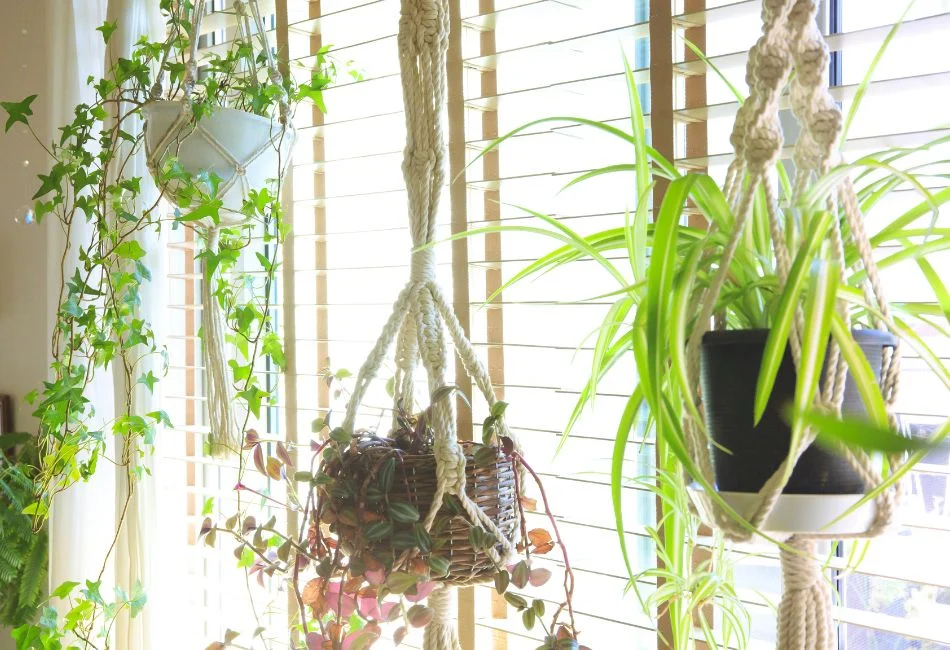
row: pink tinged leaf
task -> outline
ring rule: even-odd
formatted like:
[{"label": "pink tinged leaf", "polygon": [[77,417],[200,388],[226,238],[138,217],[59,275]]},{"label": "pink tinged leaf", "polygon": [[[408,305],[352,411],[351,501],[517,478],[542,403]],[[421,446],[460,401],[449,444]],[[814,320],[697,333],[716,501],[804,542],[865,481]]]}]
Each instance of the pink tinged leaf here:
[{"label": "pink tinged leaf", "polygon": [[250,449],[256,445],[260,442],[260,437],[256,430],[252,429],[248,429],[245,435],[244,449]]},{"label": "pink tinged leaf", "polygon": [[325,639],[320,633],[312,632],[306,635],[307,650],[323,650]]},{"label": "pink tinged leaf", "polygon": [[438,583],[432,582],[423,582],[417,584],[415,587],[415,594],[406,593],[404,596],[407,601],[415,603],[426,599],[436,587]]},{"label": "pink tinged leaf", "polygon": [[342,650],[365,650],[371,647],[378,639],[380,636],[364,629],[350,634],[345,638],[342,646]]},{"label": "pink tinged leaf", "polygon": [[383,584],[386,579],[385,569],[382,567],[376,570],[368,570],[364,572],[364,576],[371,586],[378,586]]},{"label": "pink tinged leaf", "polygon": [[233,489],[236,491],[240,491],[245,490],[247,489],[245,485],[244,484],[239,482],[240,483],[237,483]]},{"label": "pink tinged leaf", "polygon": [[263,448],[259,445],[255,447],[253,453],[253,461],[255,466],[259,472],[263,475],[267,476],[267,471],[264,459]]},{"label": "pink tinged leaf", "polygon": [[364,618],[373,619],[377,619],[381,618],[380,610],[377,598],[373,597],[358,597],[358,608],[360,613]]},{"label": "pink tinged leaf", "polygon": [[292,457],[282,442],[278,442],[276,448],[276,453],[278,458],[283,462],[285,466],[289,468],[293,468],[294,464]]},{"label": "pink tinged leaf", "polygon": [[380,612],[380,618],[385,621],[392,621],[398,614],[397,610],[400,606],[399,603],[393,602],[384,602],[379,606]]},{"label": "pink tinged leaf", "polygon": [[211,517],[207,517],[203,520],[199,535],[202,536],[208,533],[213,527],[213,523]]},{"label": "pink tinged leaf", "polygon": [[534,587],[540,587],[547,583],[552,576],[552,572],[550,570],[543,568],[538,568],[530,571],[529,583]]},{"label": "pink tinged leaf", "polygon": [[397,647],[403,642],[408,632],[407,628],[405,626],[401,626],[395,631],[393,637],[394,643]]},{"label": "pink tinged leaf", "polygon": [[406,616],[411,625],[415,627],[424,627],[430,623],[434,616],[433,610],[422,605],[416,605],[412,606],[407,612]]}]

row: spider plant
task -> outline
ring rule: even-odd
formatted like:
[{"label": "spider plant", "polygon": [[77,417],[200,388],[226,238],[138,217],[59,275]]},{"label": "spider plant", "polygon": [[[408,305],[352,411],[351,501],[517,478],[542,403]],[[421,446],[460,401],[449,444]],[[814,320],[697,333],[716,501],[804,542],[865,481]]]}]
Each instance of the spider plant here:
[{"label": "spider plant", "polygon": [[[661,589],[640,601],[659,610],[665,606],[673,626],[672,648],[690,648],[698,615],[706,603],[718,603],[731,631],[741,630],[746,619],[724,567],[693,567],[689,547],[696,516],[683,504],[689,479],[698,483],[716,503],[751,529],[717,494],[714,486],[704,479],[688,451],[682,423],[686,416],[703,425],[687,376],[683,345],[696,327],[694,308],[718,269],[723,249],[735,227],[737,215],[716,181],[708,173],[681,173],[672,162],[649,145],[644,115],[631,69],[625,65],[630,113],[629,130],[589,119],[565,116],[541,118],[515,129],[489,144],[486,152],[529,129],[548,124],[585,126],[626,144],[633,157],[574,177],[567,187],[607,174],[631,174],[636,202],[617,226],[584,237],[554,217],[528,210],[539,224],[499,225],[470,230],[459,237],[516,230],[552,238],[559,246],[523,268],[498,289],[498,294],[524,280],[580,260],[593,260],[615,284],[614,290],[597,297],[614,299],[596,332],[589,377],[564,428],[563,445],[584,410],[591,405],[601,380],[615,366],[632,361],[638,376],[616,431],[612,464],[612,496],[617,529],[632,588],[639,591],[638,576],[629,562],[624,531],[622,468],[632,428],[643,417],[654,431],[657,454],[658,527],[653,533],[661,566],[652,577],[661,578]],[[795,259],[788,284],[781,284],[767,219],[767,198],[760,187],[714,312],[727,329],[770,328],[757,391],[757,410],[767,401],[788,341],[788,325],[795,310],[804,308],[813,327],[798,368],[802,382],[817,381],[829,339],[838,342],[871,420],[834,417],[810,407],[804,399],[789,417],[798,435],[806,425],[814,428],[823,442],[885,452],[913,452],[896,471],[885,472],[886,481],[859,501],[860,506],[900,479],[925,455],[924,443],[903,438],[890,430],[878,384],[834,305],[843,300],[852,325],[871,326],[882,313],[859,289],[865,277],[853,245],[845,249],[845,270],[834,269],[826,242],[834,219],[848,229],[841,212],[826,209],[827,199],[838,181],[851,178],[863,214],[873,217],[881,228],[869,239],[882,272],[907,262],[918,266],[934,297],[933,303],[891,304],[892,324],[903,344],[914,350],[944,386],[950,389],[950,371],[915,327],[924,326],[946,338],[950,319],[950,292],[932,265],[933,256],[950,248],[950,230],[937,223],[938,210],[950,197],[940,163],[920,164],[916,161],[948,140],[938,137],[919,147],[883,150],[837,166],[796,192],[782,164],[777,169],[777,203]],[[884,200],[898,190],[917,192],[916,204],[895,214]],[[650,220],[650,197],[657,182],[667,183],[665,194]],[[703,571],[706,598],[683,597]],[[686,226],[687,207],[705,217],[708,229]],[[846,123],[850,125],[873,71],[863,81]],[[932,444],[950,433],[947,423],[933,437]],[[799,395],[812,395],[814,388],[798,386]],[[619,251],[622,260],[607,259]]]}]

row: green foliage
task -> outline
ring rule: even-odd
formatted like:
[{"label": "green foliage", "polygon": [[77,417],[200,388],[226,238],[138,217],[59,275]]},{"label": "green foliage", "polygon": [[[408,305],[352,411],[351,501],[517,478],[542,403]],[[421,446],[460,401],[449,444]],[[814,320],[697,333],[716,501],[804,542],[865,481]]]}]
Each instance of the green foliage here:
[{"label": "green foliage", "polygon": [[[590,375],[563,430],[562,446],[585,410],[593,403],[600,380],[616,365],[632,363],[638,378],[617,428],[611,473],[612,494],[617,531],[633,589],[638,592],[641,578],[664,578],[664,587],[644,601],[647,611],[668,610],[674,629],[673,648],[689,648],[699,608],[717,602],[732,636],[743,645],[749,620],[731,585],[726,564],[693,567],[690,553],[698,520],[685,501],[685,485],[696,480],[711,499],[753,533],[751,526],[728,508],[692,461],[683,429],[684,417],[703,427],[683,344],[696,329],[696,308],[721,267],[723,250],[737,226],[733,208],[710,175],[682,172],[650,146],[634,73],[626,66],[630,115],[630,131],[585,118],[565,116],[537,119],[497,138],[481,155],[502,145],[510,138],[537,125],[564,124],[589,128],[628,147],[630,159],[609,164],[572,179],[564,189],[607,174],[631,177],[635,205],[627,206],[623,222],[584,237],[553,217],[525,210],[538,224],[485,226],[452,238],[503,232],[531,233],[550,238],[557,247],[520,270],[498,289],[492,300],[516,283],[583,260],[591,261],[615,287],[595,298],[612,300],[597,331]],[[829,201],[830,192],[846,177],[852,179],[862,211],[880,227],[871,239],[881,271],[902,263],[916,263],[933,293],[936,306],[893,304],[891,324],[940,381],[950,389],[950,370],[913,328],[919,324],[947,335],[950,293],[927,257],[950,248],[950,231],[936,226],[937,211],[950,200],[950,189],[930,190],[927,186],[946,180],[939,163],[918,165],[918,156],[950,141],[944,136],[917,147],[878,152],[836,167],[806,183],[802,194],[795,194],[783,167],[779,166],[775,202],[793,257],[787,281],[782,282],[769,228],[766,193],[759,187],[712,314],[728,329],[770,328],[757,391],[755,418],[762,417],[797,313],[803,314],[806,325],[795,407],[788,413],[796,440],[808,426],[818,433],[821,444],[891,452],[913,452],[904,468],[887,475],[883,486],[864,497],[864,503],[905,474],[933,443],[950,433],[945,425],[929,443],[909,440],[889,430],[881,390],[837,309],[846,310],[852,326],[869,327],[882,317],[879,307],[860,290],[867,277],[840,204]],[[657,492],[662,526],[651,533],[666,567],[662,575],[636,574],[627,555],[623,512],[624,463],[633,433],[655,436],[657,475],[641,480],[642,487]],[[837,342],[872,422],[830,416],[810,406],[830,336]],[[883,199],[899,189],[919,201],[903,212],[882,214]],[[836,223],[845,235],[844,268],[836,266],[828,235]],[[660,204],[651,206],[650,199],[657,182],[668,185]],[[869,70],[846,122],[850,125],[871,76]],[[697,212],[708,222],[708,230],[687,226]],[[914,226],[929,214],[933,215],[928,228]],[[876,65],[896,26],[873,61]],[[656,219],[650,224],[646,216],[652,206]],[[701,629],[712,648],[711,631]]]},{"label": "green foliage", "polygon": [[47,546],[48,540],[46,530],[34,531],[31,518],[22,512],[32,500],[34,487],[32,477],[35,471],[31,465],[35,460],[35,446],[30,436],[26,436],[26,441],[17,454],[17,462],[11,461],[3,452],[11,438],[7,435],[0,437],[0,522],[0,625],[13,627],[35,620],[39,612],[47,568]]},{"label": "green foliage", "polygon": [[[136,481],[146,473],[142,461],[162,428],[173,425],[164,409],[136,414],[132,401],[136,384],[151,392],[167,371],[167,352],[156,340],[151,323],[141,317],[142,290],[152,277],[147,262],[151,243],[164,228],[195,228],[202,219],[219,224],[223,205],[219,192],[220,178],[207,171],[190,176],[174,158],[152,173],[163,198],[173,205],[174,217],[159,203],[141,206],[145,179],[128,173],[130,160],[144,150],[144,133],[130,131],[128,125],[150,101],[185,98],[186,54],[195,31],[192,21],[194,1],[160,0],[167,38],[160,41],[138,40],[127,57],[117,57],[101,78],[88,78],[92,99],[75,107],[71,121],[60,128],[56,141],[43,146],[50,156],[49,171],[41,174],[34,197],[37,220],[54,219],[64,232],[69,247],[63,257],[60,300],[53,333],[49,379],[29,399],[40,425],[36,468],[19,484],[13,469],[3,468],[0,498],[17,502],[0,513],[0,539],[10,540],[0,548],[0,616],[10,622],[22,622],[35,607],[43,579],[46,537],[27,533],[41,528],[56,495],[93,475],[106,452],[106,439],[114,434],[125,439],[120,456],[108,459]],[[239,351],[231,363],[237,397],[253,415],[274,402],[273,382],[261,381],[262,364],[283,370],[287,361],[271,315],[280,248],[288,228],[282,221],[279,177],[266,186],[252,189],[242,210],[246,224],[221,230],[218,250],[203,254],[213,276],[213,294],[227,316],[228,338]],[[206,54],[190,98],[192,118],[199,121],[224,105],[271,118],[282,117],[281,108],[305,98],[315,102],[337,73],[326,51],[321,52],[309,85],[300,91],[290,74],[282,81],[272,80],[265,67],[266,54],[239,37],[228,51]],[[76,584],[56,590],[53,598],[68,601],[69,613],[59,620],[51,609],[38,622],[18,630],[18,648],[55,648],[66,635],[88,648],[99,647],[99,638],[124,608],[137,615],[146,602],[140,584],[129,595],[120,591],[113,602],[104,599],[93,582],[81,588]],[[96,374],[117,369],[126,390],[112,422],[98,422],[87,392]],[[35,95],[21,101],[0,103],[7,117],[6,131],[19,122],[28,126]],[[97,30],[107,44],[119,25],[106,22]],[[263,241],[265,254],[247,254],[252,241]]]}]

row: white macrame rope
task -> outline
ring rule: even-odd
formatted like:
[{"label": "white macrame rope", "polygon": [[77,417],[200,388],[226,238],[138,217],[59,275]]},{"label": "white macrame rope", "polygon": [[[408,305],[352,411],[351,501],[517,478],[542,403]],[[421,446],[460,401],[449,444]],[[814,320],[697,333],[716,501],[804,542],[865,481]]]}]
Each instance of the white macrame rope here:
[{"label": "white macrame rope", "polygon": [[[497,402],[488,373],[478,358],[437,282],[434,248],[439,200],[445,180],[445,143],[441,120],[446,94],[445,66],[449,31],[448,0],[402,0],[398,37],[407,133],[402,169],[406,183],[410,230],[413,246],[410,280],[394,303],[392,314],[359,372],[347,407],[343,428],[353,432],[357,412],[370,381],[375,377],[392,345],[396,345],[396,372],[394,391],[395,409],[413,409],[413,370],[419,362],[426,370],[430,394],[445,386],[447,361],[445,333],[446,328],[462,364],[490,406]],[[466,458],[456,434],[454,401],[446,397],[432,404],[433,453],[436,461],[437,486],[433,501],[422,522],[430,529],[447,494],[455,495],[471,522],[478,524],[495,537],[498,544],[486,552],[500,566],[514,553],[520,522],[517,508],[514,534],[505,534],[466,493]],[[429,604],[436,616],[425,632],[425,650],[458,650],[453,620],[454,601],[451,587],[445,585],[430,596]],[[501,417],[502,435],[512,435]]]},{"label": "white macrame rope", "polygon": [[433,611],[433,619],[425,628],[423,643],[423,648],[433,648],[441,650],[461,650],[461,645],[456,631],[457,607],[454,588],[440,587],[433,591],[428,599],[428,605]]},{"label": "white macrame rope", "polygon": [[[737,219],[710,286],[701,297],[698,324],[687,344],[688,375],[698,404],[702,405],[699,387],[699,347],[709,325],[757,192],[763,191],[780,286],[787,282],[793,256],[780,219],[771,172],[784,143],[778,116],[780,94],[790,76],[791,106],[802,127],[793,155],[797,175],[792,199],[800,198],[810,179],[826,172],[837,154],[836,147],[842,128],[842,115],[826,87],[829,54],[815,20],[815,0],[763,0],[763,34],[749,53],[746,78],[751,94],[739,109],[731,139],[737,157],[728,170],[724,191]],[[835,646],[830,614],[830,591],[816,557],[816,539],[839,539],[848,535],[813,533],[791,537],[781,551],[785,591],[779,611],[778,650],[830,650]],[[826,201],[832,214],[843,213],[867,278],[864,289],[866,298],[880,313],[874,324],[895,333],[851,180],[845,180]],[[763,528],[800,455],[812,444],[815,433],[807,429],[800,443],[762,487],[750,512],[742,513],[754,528]],[[840,413],[848,368],[835,341],[831,341],[821,389],[814,397],[818,405],[832,413]],[[899,383],[900,348],[884,348],[881,386],[892,428],[899,424],[893,409]],[[710,449],[702,425],[688,416],[684,423],[687,445],[706,481],[714,481]],[[868,529],[856,537],[875,536],[889,526],[902,491],[899,484],[875,498],[875,516]],[[869,490],[883,483],[881,473],[868,455],[839,445],[838,450]],[[715,524],[734,540],[748,540],[752,534],[706,497],[701,497]],[[846,278],[843,235],[840,222],[836,220],[830,234],[831,258],[840,265],[842,279]],[[795,367],[800,363],[802,334],[804,330],[803,312],[797,309],[788,343]],[[835,307],[850,328],[850,318],[842,300]],[[888,458],[892,470],[897,468],[899,457]]]},{"label": "white macrame rope", "polygon": [[[202,356],[205,369],[206,402],[210,432],[208,441],[211,452],[216,456],[226,456],[234,453],[241,448],[240,436],[233,404],[232,386],[224,353],[225,339],[220,311],[214,292],[214,274],[209,270],[207,260],[202,260],[202,312],[201,316],[202,330]],[[219,229],[210,227],[207,231],[206,249],[212,253],[217,253],[219,244]]]}]

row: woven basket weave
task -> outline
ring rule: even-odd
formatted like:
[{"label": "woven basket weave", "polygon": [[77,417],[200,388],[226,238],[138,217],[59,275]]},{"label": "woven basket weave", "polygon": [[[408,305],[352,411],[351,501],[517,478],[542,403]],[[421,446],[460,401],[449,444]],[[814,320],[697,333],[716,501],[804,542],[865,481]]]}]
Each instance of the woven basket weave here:
[{"label": "woven basket weave", "polygon": [[[355,467],[372,469],[395,450],[397,458],[391,494],[409,502],[424,516],[430,509],[437,487],[436,458],[432,453],[409,453],[396,449],[394,441],[387,438],[363,437],[343,454],[347,462],[356,455],[363,456]],[[495,464],[477,466],[473,455],[478,446],[463,442],[462,446],[466,459],[466,493],[510,540],[515,533],[516,507],[515,477],[512,462],[499,451]],[[448,575],[438,578],[439,582],[462,586],[490,580],[497,570],[491,559],[482,551],[473,549],[470,539],[471,524],[464,515],[455,515],[449,504],[443,504],[437,518],[449,517],[447,525],[433,527],[432,534],[434,552],[450,561]],[[352,549],[358,546],[358,527],[345,525],[336,515],[341,501],[329,498],[326,506],[332,516],[323,518],[334,522],[334,530],[344,548]],[[342,466],[337,462],[327,464],[325,471],[332,478],[339,478]],[[390,552],[389,543],[383,542],[373,547],[380,556]],[[363,470],[364,475],[349,476],[360,485],[369,481],[368,470]],[[495,550],[502,552],[500,543]]]}]

